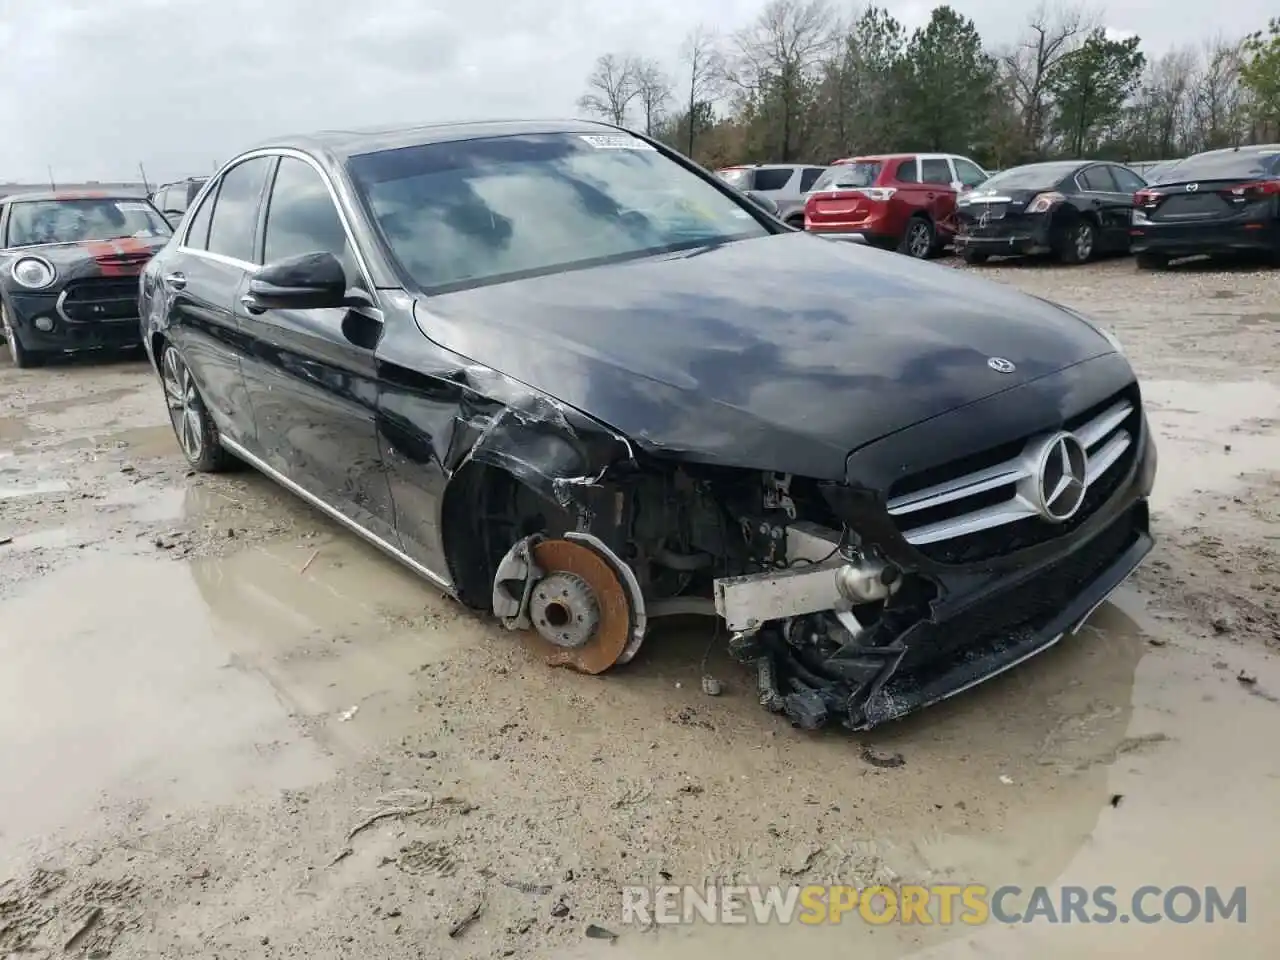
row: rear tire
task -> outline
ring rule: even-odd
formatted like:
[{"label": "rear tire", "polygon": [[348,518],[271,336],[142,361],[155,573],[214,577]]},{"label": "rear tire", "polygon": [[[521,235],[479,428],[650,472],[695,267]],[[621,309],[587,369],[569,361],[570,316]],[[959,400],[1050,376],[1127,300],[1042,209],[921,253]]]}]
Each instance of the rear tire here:
[{"label": "rear tire", "polygon": [[27,369],[40,366],[45,362],[43,355],[25,348],[21,343],[11,325],[7,306],[0,304],[0,325],[3,329],[4,336],[13,365],[19,369]]},{"label": "rear tire", "polygon": [[803,216],[795,216],[786,220],[787,225],[792,227],[797,230],[802,231],[805,229],[805,221]]},{"label": "rear tire", "polygon": [[159,364],[162,384],[171,422],[182,453],[194,470],[201,472],[217,472],[227,469],[233,462],[231,455],[221,445],[217,428],[207,409],[191,374],[176,348],[166,342],[160,351]]},{"label": "rear tire", "polygon": [[1169,257],[1161,254],[1143,253],[1135,254],[1135,259],[1138,269],[1143,270],[1164,270],[1168,268],[1169,262]]},{"label": "rear tire", "polygon": [[898,248],[899,252],[916,259],[929,259],[935,254],[937,245],[935,229],[933,224],[927,217],[916,216],[909,221],[905,232]]},{"label": "rear tire", "polygon": [[1087,263],[1096,254],[1098,230],[1091,219],[1081,218],[1072,222],[1062,231],[1059,246],[1059,258],[1062,263],[1073,265]]},{"label": "rear tire", "polygon": [[962,259],[966,264],[975,265],[981,265],[988,262],[990,254],[983,251],[977,251],[969,249],[965,249],[961,254]]}]

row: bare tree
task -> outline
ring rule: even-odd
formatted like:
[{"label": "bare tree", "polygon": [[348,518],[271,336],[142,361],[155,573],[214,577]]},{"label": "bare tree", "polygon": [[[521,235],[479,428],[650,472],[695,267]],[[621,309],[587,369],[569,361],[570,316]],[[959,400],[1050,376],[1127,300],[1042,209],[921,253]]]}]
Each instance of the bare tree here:
[{"label": "bare tree", "polygon": [[634,59],[627,57],[619,57],[611,53],[600,56],[587,80],[588,91],[578,101],[579,108],[588,113],[596,115],[620,126],[625,125],[628,108],[638,95],[639,91],[634,74]]},{"label": "bare tree", "polygon": [[629,67],[635,90],[636,99],[643,114],[645,134],[652,136],[658,123],[662,120],[665,109],[672,97],[672,83],[657,61],[650,58],[633,58]]},{"label": "bare tree", "polygon": [[1042,3],[1032,14],[1022,40],[1012,49],[1002,55],[1001,62],[1009,81],[1009,86],[1022,118],[1024,140],[1027,150],[1038,153],[1043,149],[1049,127],[1051,100],[1047,86],[1050,75],[1063,58],[1073,52],[1096,25],[1096,17],[1082,7],[1049,7]]},{"label": "bare tree", "polygon": [[1191,107],[1195,127],[1196,141],[1192,146],[1193,150],[1212,149],[1238,145],[1241,141],[1244,98],[1240,81],[1241,53],[1240,43],[1218,38],[1205,43],[1204,62],[1194,86]]},{"label": "bare tree", "polygon": [[774,118],[770,125],[780,161],[787,162],[793,159],[799,145],[799,135],[805,112],[805,100],[833,44],[834,16],[828,0],[771,0],[751,26],[737,34],[734,39],[735,53],[726,75],[745,97]]},{"label": "bare tree", "polygon": [[708,113],[710,105],[720,94],[725,65],[716,35],[700,24],[685,37],[680,54],[680,59],[687,72],[687,85],[683,88],[687,95],[686,103],[688,131],[687,155],[693,157],[695,140],[698,129],[698,118]]}]

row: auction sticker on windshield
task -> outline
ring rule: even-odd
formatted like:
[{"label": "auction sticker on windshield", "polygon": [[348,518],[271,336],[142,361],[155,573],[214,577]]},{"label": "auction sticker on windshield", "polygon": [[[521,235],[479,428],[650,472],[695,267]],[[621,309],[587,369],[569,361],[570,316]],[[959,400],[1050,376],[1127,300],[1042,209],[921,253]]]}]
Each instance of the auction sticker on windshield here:
[{"label": "auction sticker on windshield", "polygon": [[636,138],[625,136],[593,135],[582,135],[580,138],[591,146],[598,149],[607,149],[656,150],[653,146]]}]

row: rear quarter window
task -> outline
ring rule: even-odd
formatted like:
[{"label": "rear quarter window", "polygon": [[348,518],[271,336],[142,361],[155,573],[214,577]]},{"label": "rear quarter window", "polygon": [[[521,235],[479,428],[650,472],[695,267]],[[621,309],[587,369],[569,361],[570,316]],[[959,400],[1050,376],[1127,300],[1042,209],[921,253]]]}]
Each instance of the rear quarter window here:
[{"label": "rear quarter window", "polygon": [[771,191],[784,189],[792,177],[794,172],[790,169],[761,169],[755,171],[754,189],[758,191]]},{"label": "rear quarter window", "polygon": [[899,182],[908,183],[920,183],[920,178],[918,172],[916,159],[912,159],[901,161],[898,165],[896,172],[896,178]]}]

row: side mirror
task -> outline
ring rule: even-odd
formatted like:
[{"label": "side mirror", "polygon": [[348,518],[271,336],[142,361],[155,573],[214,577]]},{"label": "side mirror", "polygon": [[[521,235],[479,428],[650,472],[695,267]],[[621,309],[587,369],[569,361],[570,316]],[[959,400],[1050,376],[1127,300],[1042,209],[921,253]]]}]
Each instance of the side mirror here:
[{"label": "side mirror", "polygon": [[316,252],[289,257],[264,265],[250,281],[246,300],[259,310],[278,309],[290,309],[297,310],[335,308],[353,305],[348,296],[346,275],[342,264],[331,252]]},{"label": "side mirror", "polygon": [[754,191],[746,191],[746,195],[758,206],[771,215],[776,217],[779,213],[779,209],[777,203],[770,198],[759,194]]}]

